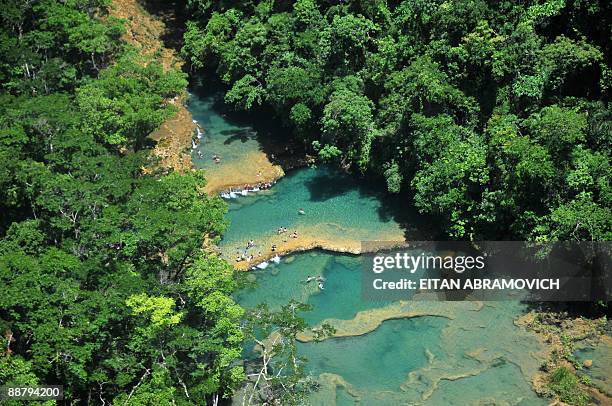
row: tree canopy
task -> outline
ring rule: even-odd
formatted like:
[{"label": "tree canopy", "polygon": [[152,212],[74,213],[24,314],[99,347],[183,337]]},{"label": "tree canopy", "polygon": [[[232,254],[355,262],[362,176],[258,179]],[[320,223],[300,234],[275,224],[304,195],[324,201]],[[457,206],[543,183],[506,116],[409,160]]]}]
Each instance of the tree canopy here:
[{"label": "tree canopy", "polygon": [[387,0],[350,0],[335,2],[311,0],[281,1],[225,1],[216,2],[188,1],[193,17],[187,26],[183,53],[193,69],[218,78],[227,85],[226,101],[243,110],[271,109],[299,140],[320,159],[381,177],[392,193],[403,193],[420,211],[436,217],[448,237],[464,239],[612,239],[612,213],[609,194],[609,178],[603,169],[610,167],[610,83],[609,1],[537,0],[518,2]]},{"label": "tree canopy", "polygon": [[0,14],[3,23],[0,32],[0,214],[0,331],[3,337],[0,353],[0,380],[3,385],[63,384],[66,399],[81,404],[202,404],[229,394],[244,377],[237,360],[241,354],[243,335],[239,325],[244,312],[230,297],[236,286],[232,267],[202,244],[205,240],[214,245],[226,227],[226,205],[218,198],[209,198],[203,191],[205,180],[201,172],[161,174],[148,151],[147,135],[175,112],[169,100],[181,95],[187,84],[184,72],[163,69],[159,60],[140,57],[121,40],[123,22],[107,16],[108,1],[43,1],[4,1]]}]

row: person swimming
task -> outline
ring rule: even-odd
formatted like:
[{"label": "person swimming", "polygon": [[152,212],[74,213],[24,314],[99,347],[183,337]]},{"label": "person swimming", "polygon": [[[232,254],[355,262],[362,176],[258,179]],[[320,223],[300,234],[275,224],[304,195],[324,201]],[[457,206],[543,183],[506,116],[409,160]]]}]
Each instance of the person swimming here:
[{"label": "person swimming", "polygon": [[319,282],[318,286],[320,290],[324,290],[324,286],[322,282]]},{"label": "person swimming", "polygon": [[300,208],[298,211],[298,214],[303,215],[305,215],[305,213],[304,209]]}]

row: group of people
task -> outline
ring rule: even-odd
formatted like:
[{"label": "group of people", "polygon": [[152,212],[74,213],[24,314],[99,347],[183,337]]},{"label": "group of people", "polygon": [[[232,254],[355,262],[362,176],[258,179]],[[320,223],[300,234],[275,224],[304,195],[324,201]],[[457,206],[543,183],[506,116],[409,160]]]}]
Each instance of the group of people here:
[{"label": "group of people", "polygon": [[[246,247],[242,253],[239,249],[236,254],[236,262],[240,262],[245,261],[250,262],[255,258],[254,254],[250,253],[249,252],[250,249],[255,247],[256,245],[253,239],[246,242]],[[259,251],[257,255],[258,257],[262,257],[263,255],[261,251]]]},{"label": "group of people", "polygon": [[[277,234],[280,235],[284,234],[288,232],[288,229],[285,227],[279,227],[277,230]],[[290,238],[298,238],[298,234],[297,230],[295,231],[294,231],[290,234]],[[287,242],[287,238],[282,241]]]},{"label": "group of people", "polygon": [[234,198],[238,197],[238,195],[247,196],[249,192],[256,192],[261,190],[265,190],[271,188],[274,182],[262,182],[255,185],[254,186],[250,184],[246,184],[241,188],[230,188],[230,189],[220,193],[220,196],[227,199]]},{"label": "group of people", "polygon": [[261,183],[257,183],[253,189],[250,184],[245,185],[245,189],[253,190],[252,189],[266,190],[272,187],[273,186],[273,182],[259,182]]},{"label": "group of people", "polygon": [[[280,235],[286,233],[288,230],[286,228],[282,227],[278,229],[277,232]],[[290,238],[298,239],[298,234],[296,230],[289,235]],[[271,247],[271,251],[274,252],[278,249],[277,244],[272,244]],[[285,243],[288,241],[287,238],[284,238],[283,241]]]},{"label": "group of people", "polygon": [[[249,254],[249,250],[255,247],[255,241],[251,239],[247,241],[246,246],[243,252],[237,251],[236,256],[236,262],[246,261],[250,262],[256,257],[252,254]],[[277,235],[282,235],[288,232],[288,228],[283,226],[282,226],[277,229]],[[288,237],[296,239],[298,238],[298,234],[297,230],[290,233]],[[271,244],[271,252],[276,252],[278,248],[277,244]],[[322,277],[317,277],[319,284],[320,289],[323,290],[323,281],[318,279]],[[298,212],[300,214],[305,214],[304,210],[300,208]],[[314,279],[315,277],[308,277],[307,283]],[[259,258],[263,256],[260,250],[257,255]],[[286,243],[289,239],[285,238],[282,240]],[[250,185],[246,185],[245,189],[250,187]]]},{"label": "group of people", "polygon": [[320,290],[324,290],[324,285],[323,283],[325,280],[326,279],[321,276],[308,276],[306,280],[305,281],[307,284],[311,282],[316,280],[318,282],[318,286]]},{"label": "group of people", "polygon": [[[216,164],[219,164],[221,162],[221,158],[219,155],[215,154],[213,154],[212,159]],[[197,155],[199,159],[203,159],[203,154],[199,148],[196,152]]]},{"label": "group of people", "polygon": [[265,190],[269,189],[273,186],[274,182],[261,182],[254,185],[249,184],[245,184],[242,188],[235,189],[231,187],[230,192],[254,191]]}]

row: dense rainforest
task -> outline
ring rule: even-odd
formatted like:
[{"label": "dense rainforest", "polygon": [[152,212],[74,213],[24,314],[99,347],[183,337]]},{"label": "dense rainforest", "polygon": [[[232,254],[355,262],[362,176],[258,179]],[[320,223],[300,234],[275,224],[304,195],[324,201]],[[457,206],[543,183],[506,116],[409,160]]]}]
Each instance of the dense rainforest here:
[{"label": "dense rainforest", "polygon": [[608,105],[612,72],[610,62],[611,13],[609,1],[561,0],[526,1],[444,0],[226,1],[188,0],[192,18],[188,24],[183,53],[193,69],[218,78],[229,87],[224,99],[241,111],[273,111],[293,135],[322,160],[336,162],[353,171],[378,175],[392,193],[403,192],[420,211],[436,218],[447,237],[463,239],[608,240],[612,238],[612,190],[610,184],[611,113]]},{"label": "dense rainforest", "polygon": [[232,267],[202,246],[205,239],[213,244],[225,228],[225,204],[218,198],[208,198],[202,191],[204,180],[199,172],[165,174],[151,159],[146,136],[176,109],[167,101],[182,94],[187,84],[185,73],[174,70],[164,71],[158,60],[143,58],[121,39],[125,23],[109,15],[109,0],[28,1],[10,0],[0,6],[0,86],[0,331],[2,335],[0,355],[0,385],[63,384],[66,404],[204,404],[223,395],[243,379],[242,369],[232,363],[240,356],[243,333],[238,325],[244,311],[229,297],[235,285]]},{"label": "dense rainforest", "polygon": [[[176,112],[172,100],[183,98],[188,75],[174,68],[164,69],[157,54],[145,58],[123,40],[125,22],[110,15],[111,0],[4,0],[0,9],[0,336],[0,384],[29,385],[40,383],[62,385],[71,404],[216,404],[231,395],[248,373],[240,364],[243,343],[254,330],[294,336],[306,326],[294,313],[308,307],[292,302],[277,313],[258,308],[255,322],[230,296],[237,286],[232,267],[216,255],[213,247],[227,227],[225,203],[202,192],[205,180],[201,172],[176,173],[156,165],[148,135]],[[610,181],[612,130],[610,108],[610,7],[608,1],[564,0],[518,1],[442,0],[229,1],[189,0],[176,3],[189,14],[182,53],[194,75],[222,81],[226,86],[225,100],[238,110],[276,115],[287,129],[287,137],[302,142],[307,152],[355,173],[376,177],[410,205],[437,220],[446,237],[459,239],[608,240],[612,238],[612,192]],[[296,394],[304,389],[303,366],[282,377],[270,377],[271,385],[289,387]],[[295,361],[294,345],[274,347],[278,354]]]}]

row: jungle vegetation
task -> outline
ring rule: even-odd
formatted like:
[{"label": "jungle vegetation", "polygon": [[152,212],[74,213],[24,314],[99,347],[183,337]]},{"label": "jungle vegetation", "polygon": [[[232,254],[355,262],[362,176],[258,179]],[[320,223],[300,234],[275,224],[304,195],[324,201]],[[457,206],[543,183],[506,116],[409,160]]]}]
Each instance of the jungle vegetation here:
[{"label": "jungle vegetation", "polygon": [[[162,69],[158,61],[140,56],[121,39],[125,23],[108,15],[109,0],[5,0],[0,8],[0,337],[0,384],[28,385],[39,383],[64,385],[65,397],[75,404],[215,404],[245,380],[245,372],[239,362],[245,340],[254,331],[284,331],[288,340],[273,350],[295,360],[294,337],[306,326],[295,315],[296,303],[274,313],[262,307],[250,313],[264,324],[259,326],[231,297],[237,283],[231,267],[202,245],[216,243],[226,228],[226,204],[201,192],[205,180],[200,172],[181,174],[155,170],[147,135],[175,112],[168,100],[181,95],[188,82],[184,72]],[[309,152],[352,171],[379,177],[391,193],[401,193],[409,204],[438,220],[446,237],[459,239],[604,240],[612,239],[612,191],[610,185],[611,112],[608,106],[611,84],[609,2],[580,0],[424,0],[236,1],[187,0],[189,15],[182,52],[194,74],[221,80],[227,86],[225,100],[239,110],[276,115]],[[303,364],[296,364],[294,374],[264,382],[266,392],[292,388],[275,398],[288,402],[298,401]]]},{"label": "jungle vegetation", "polygon": [[213,244],[226,227],[226,205],[218,198],[209,198],[201,191],[205,181],[200,172],[166,174],[160,170],[144,171],[156,167],[148,150],[147,135],[175,111],[167,101],[184,93],[187,82],[185,73],[174,70],[164,71],[158,61],[144,59],[122,41],[123,22],[108,15],[108,0],[29,1],[9,0],[0,6],[0,243],[0,385],[63,385],[66,404],[205,404],[226,396],[245,376],[235,361],[241,357],[243,334],[239,324],[244,312],[230,297],[236,283],[231,266],[203,247],[205,237]]},{"label": "jungle vegetation", "polygon": [[230,1],[188,0],[192,19],[187,26],[183,53],[194,71],[219,79],[228,87],[224,99],[239,109],[256,113],[272,111],[312,154],[357,172],[378,175],[391,193],[405,192],[406,203],[437,220],[447,238],[479,240],[494,239],[537,240],[610,240],[612,236],[612,191],[610,184],[611,113],[608,105],[612,72],[610,65],[610,2],[593,0],[530,0],[526,1],[444,0],[300,0]]}]

